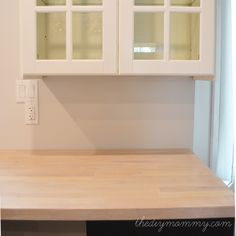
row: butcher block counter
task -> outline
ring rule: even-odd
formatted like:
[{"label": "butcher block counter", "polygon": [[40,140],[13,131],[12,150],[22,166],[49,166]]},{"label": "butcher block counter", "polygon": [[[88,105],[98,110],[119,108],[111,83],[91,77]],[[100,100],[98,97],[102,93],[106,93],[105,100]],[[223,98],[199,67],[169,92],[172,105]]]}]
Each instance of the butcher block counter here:
[{"label": "butcher block counter", "polygon": [[168,154],[131,154],[84,154],[74,151],[0,151],[0,180],[1,216],[3,220],[59,220],[68,221],[124,220],[135,220],[142,217],[146,219],[168,219],[221,218],[234,217],[234,194],[194,155],[190,153]]}]

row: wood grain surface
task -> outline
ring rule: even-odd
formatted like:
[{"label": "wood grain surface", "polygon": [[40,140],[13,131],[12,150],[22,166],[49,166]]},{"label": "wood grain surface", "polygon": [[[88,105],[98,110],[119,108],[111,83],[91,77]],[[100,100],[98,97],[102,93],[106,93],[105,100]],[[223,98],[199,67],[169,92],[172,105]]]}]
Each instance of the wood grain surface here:
[{"label": "wood grain surface", "polygon": [[93,155],[92,154],[73,151],[0,151],[0,191],[2,211],[2,219],[9,220],[76,220],[80,221],[93,220],[121,220],[152,219],[178,219],[211,218],[234,217],[234,194],[194,155],[190,153],[176,154],[171,153],[157,154],[114,154],[109,153]]}]

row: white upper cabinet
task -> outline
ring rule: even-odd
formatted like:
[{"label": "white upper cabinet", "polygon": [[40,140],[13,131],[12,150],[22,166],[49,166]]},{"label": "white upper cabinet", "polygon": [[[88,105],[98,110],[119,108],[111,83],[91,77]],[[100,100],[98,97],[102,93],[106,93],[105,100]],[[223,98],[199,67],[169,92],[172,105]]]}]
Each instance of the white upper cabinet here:
[{"label": "white upper cabinet", "polygon": [[117,74],[117,0],[21,0],[22,38],[23,70],[23,74],[51,75],[76,74]]},{"label": "white upper cabinet", "polygon": [[205,75],[207,76],[214,75],[214,67],[215,61],[214,57],[215,45],[215,0],[127,0],[120,0],[120,15],[119,42],[120,56],[119,60],[120,70],[120,74],[153,75]]},{"label": "white upper cabinet", "polygon": [[215,0],[22,0],[22,36],[23,74],[54,75],[61,75],[65,74],[78,75],[82,74],[93,75],[99,74],[122,75],[175,75],[198,76],[213,76],[215,68]]}]

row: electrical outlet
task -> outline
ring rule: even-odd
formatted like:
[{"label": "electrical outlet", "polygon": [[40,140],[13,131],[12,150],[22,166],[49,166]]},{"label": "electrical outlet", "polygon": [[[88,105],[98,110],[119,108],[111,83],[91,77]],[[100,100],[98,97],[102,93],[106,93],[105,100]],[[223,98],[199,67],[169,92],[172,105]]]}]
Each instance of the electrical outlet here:
[{"label": "electrical outlet", "polygon": [[30,100],[25,102],[25,124],[38,124],[38,107],[37,102],[33,101],[35,100]]},{"label": "electrical outlet", "polygon": [[24,103],[25,105],[25,124],[32,125],[38,124],[38,80],[34,80],[17,80],[16,83],[16,102],[19,103]]}]

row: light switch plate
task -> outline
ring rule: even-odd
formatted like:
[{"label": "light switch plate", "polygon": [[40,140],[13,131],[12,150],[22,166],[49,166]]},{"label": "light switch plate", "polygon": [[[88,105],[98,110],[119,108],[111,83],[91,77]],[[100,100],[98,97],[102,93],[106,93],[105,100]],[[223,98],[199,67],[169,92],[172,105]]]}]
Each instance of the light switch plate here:
[{"label": "light switch plate", "polygon": [[38,80],[17,80],[16,83],[16,102],[19,103],[23,103],[29,100],[38,100]]},{"label": "light switch plate", "polygon": [[24,80],[16,80],[16,101],[17,103],[21,103],[25,102],[26,96],[26,82],[25,84]]}]

